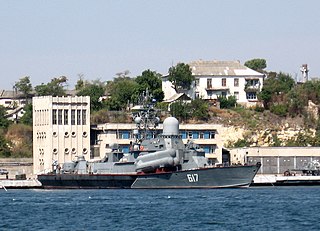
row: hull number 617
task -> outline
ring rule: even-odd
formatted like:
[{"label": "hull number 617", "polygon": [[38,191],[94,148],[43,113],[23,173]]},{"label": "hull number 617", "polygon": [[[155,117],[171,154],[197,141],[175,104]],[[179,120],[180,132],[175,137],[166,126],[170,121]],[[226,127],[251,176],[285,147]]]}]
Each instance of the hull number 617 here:
[{"label": "hull number 617", "polygon": [[199,181],[199,177],[198,174],[187,174],[187,178],[189,182],[198,182]]}]

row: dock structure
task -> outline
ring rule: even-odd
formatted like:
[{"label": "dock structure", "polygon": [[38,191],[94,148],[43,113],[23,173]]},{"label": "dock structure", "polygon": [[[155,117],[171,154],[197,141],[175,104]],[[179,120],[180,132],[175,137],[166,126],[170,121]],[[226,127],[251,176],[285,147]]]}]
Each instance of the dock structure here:
[{"label": "dock structure", "polygon": [[279,175],[261,174],[257,174],[255,177],[253,182],[251,186],[311,186],[320,185],[320,176],[298,175],[293,175],[289,176]]},{"label": "dock structure", "polygon": [[12,180],[14,179],[9,180],[5,179],[6,180],[0,180],[0,188],[2,188],[7,191],[7,189],[26,189],[37,188],[41,188],[42,186],[40,182],[39,181],[35,179],[19,180]]}]

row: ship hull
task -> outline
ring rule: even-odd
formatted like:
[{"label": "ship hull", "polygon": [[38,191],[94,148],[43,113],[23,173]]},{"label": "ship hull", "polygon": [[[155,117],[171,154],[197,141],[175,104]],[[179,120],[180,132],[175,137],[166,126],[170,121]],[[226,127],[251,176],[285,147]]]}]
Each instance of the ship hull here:
[{"label": "ship hull", "polygon": [[38,179],[41,183],[43,188],[74,188],[78,189],[83,188],[95,188],[99,189],[110,188],[143,188],[148,189],[171,188],[217,188],[240,187],[248,187],[252,182],[254,177],[260,168],[260,164],[249,166],[237,166],[213,168],[208,168],[171,172],[148,174],[68,174],[46,174],[38,175]]}]

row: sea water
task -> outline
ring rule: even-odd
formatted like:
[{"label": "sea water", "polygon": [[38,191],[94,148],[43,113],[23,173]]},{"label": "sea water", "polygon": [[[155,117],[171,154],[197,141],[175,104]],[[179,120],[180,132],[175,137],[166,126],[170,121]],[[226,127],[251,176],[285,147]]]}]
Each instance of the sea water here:
[{"label": "sea water", "polygon": [[252,187],[245,189],[205,189],[197,190],[193,189],[177,190],[114,190],[9,190],[0,189],[0,230],[142,230],[256,230],[320,230],[320,187]]}]

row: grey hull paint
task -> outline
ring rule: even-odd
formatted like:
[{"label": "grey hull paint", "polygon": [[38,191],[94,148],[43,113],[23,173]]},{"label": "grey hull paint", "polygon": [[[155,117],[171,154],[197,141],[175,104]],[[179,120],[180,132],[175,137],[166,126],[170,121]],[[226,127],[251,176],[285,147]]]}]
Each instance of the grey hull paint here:
[{"label": "grey hull paint", "polygon": [[260,166],[237,166],[233,167],[213,168],[206,168],[202,169],[181,171],[170,173],[155,174],[143,176],[138,177],[133,184],[131,188],[215,188],[238,187],[248,187],[251,183]]},{"label": "grey hull paint", "polygon": [[160,173],[140,175],[134,174],[65,174],[47,174],[39,175],[38,178],[44,188],[74,188],[78,189],[83,188],[142,188],[150,189],[165,188],[216,188],[239,187],[248,187],[261,166],[259,165],[247,166],[221,167],[219,168],[205,168],[201,169],[180,171],[167,173]]}]

